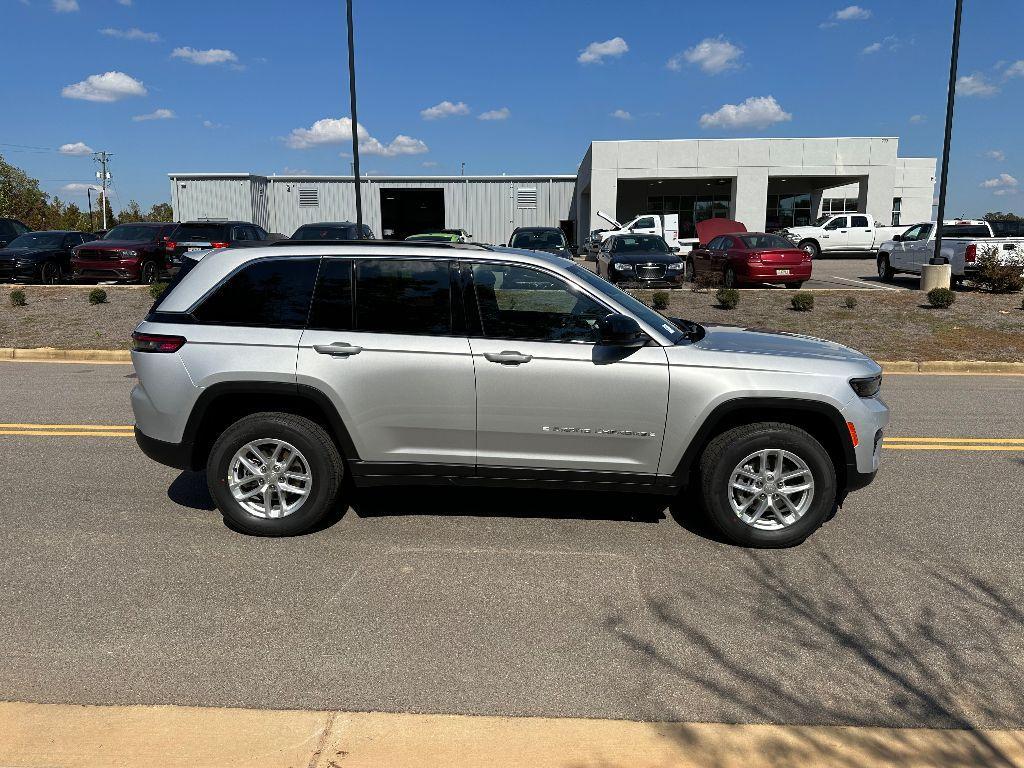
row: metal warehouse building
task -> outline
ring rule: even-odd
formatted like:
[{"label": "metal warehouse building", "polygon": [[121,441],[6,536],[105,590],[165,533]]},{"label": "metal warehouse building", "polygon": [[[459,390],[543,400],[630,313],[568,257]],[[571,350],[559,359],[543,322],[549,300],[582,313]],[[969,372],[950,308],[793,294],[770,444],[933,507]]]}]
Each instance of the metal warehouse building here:
[{"label": "metal warehouse building", "polygon": [[[935,158],[899,158],[897,137],[718,139],[599,141],[590,144],[575,175],[471,176],[375,176],[362,179],[364,219],[377,235],[398,240],[415,233],[461,227],[482,243],[505,243],[516,226],[537,225],[560,226],[578,242],[592,229],[608,227],[597,211],[623,222],[643,213],[679,213],[680,236],[692,236],[696,221],[718,216],[741,220],[750,230],[807,224],[824,212],[850,211],[867,212],[883,223],[906,224],[931,219],[935,180]],[[355,220],[353,177],[337,176],[263,176],[251,174],[170,174],[175,219],[222,218],[252,221],[273,232],[289,235],[300,225],[308,222]]]}]

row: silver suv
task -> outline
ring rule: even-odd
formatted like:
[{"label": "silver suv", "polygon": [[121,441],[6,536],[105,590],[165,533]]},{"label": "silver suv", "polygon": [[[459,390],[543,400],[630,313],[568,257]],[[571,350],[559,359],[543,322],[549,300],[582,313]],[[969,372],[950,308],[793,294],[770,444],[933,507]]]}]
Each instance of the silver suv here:
[{"label": "silver suv", "polygon": [[239,529],[269,535],[297,534],[315,525],[336,503],[346,473],[356,488],[378,485],[452,483],[507,487],[535,486],[674,494],[687,487],[699,496],[710,519],[727,539],[749,546],[778,547],[801,542],[828,518],[847,493],[873,480],[889,409],[878,397],[882,370],[874,361],[841,345],[805,337],[670,320],[573,262],[536,252],[471,245],[367,243],[287,245],[189,254],[175,280],[134,333],[133,363],[140,379],[132,394],[137,441],[148,457],[177,468],[206,469],[209,489],[219,509]]}]

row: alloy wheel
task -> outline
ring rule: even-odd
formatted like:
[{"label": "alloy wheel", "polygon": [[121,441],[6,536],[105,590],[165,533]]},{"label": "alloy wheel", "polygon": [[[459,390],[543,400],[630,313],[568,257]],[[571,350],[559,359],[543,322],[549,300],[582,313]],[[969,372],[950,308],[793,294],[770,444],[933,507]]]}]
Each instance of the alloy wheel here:
[{"label": "alloy wheel", "polygon": [[754,528],[771,531],[784,529],[794,524],[805,515],[812,503],[815,487],[813,474],[807,462],[792,452],[781,449],[763,449],[749,455],[738,463],[730,475],[728,490],[730,507],[741,521]]},{"label": "alloy wheel", "polygon": [[51,262],[47,262],[42,265],[40,277],[43,284],[54,284],[59,283],[61,271],[59,266]]},{"label": "alloy wheel", "polygon": [[313,479],[309,463],[300,451],[290,443],[272,438],[263,438],[249,442],[236,451],[229,464],[228,477],[228,487],[236,502],[248,513],[259,518],[280,518],[293,514],[309,499],[313,486]]}]

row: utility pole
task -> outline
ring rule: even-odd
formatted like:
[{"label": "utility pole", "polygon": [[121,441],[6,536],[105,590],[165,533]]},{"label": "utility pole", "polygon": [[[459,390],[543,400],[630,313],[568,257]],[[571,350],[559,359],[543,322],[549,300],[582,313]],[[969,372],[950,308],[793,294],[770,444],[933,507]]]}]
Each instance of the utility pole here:
[{"label": "utility pole", "polygon": [[940,264],[942,223],[944,219],[950,149],[954,110],[955,90],[957,75],[959,42],[960,36],[962,9],[962,0],[956,0],[951,54],[947,98],[944,141],[936,227],[935,247],[933,256],[929,263],[934,265]]},{"label": "utility pole", "polygon": [[363,220],[362,213],[361,186],[359,163],[359,147],[357,109],[354,40],[353,11],[353,0],[347,0],[348,54],[348,60],[350,95],[351,127],[353,151],[353,158],[352,165],[355,189],[356,222],[361,233]]},{"label": "utility pole", "polygon": [[88,185],[87,190],[87,196],[89,211],[90,226],[90,230],[95,230],[95,226],[93,212],[92,202],[91,197],[92,187]]},{"label": "utility pole", "polygon": [[113,155],[104,151],[93,153],[93,160],[100,165],[101,169],[96,175],[101,182],[101,198],[100,203],[102,211],[102,229],[107,230],[107,196],[106,192],[108,183],[111,177],[108,167],[109,161]]}]

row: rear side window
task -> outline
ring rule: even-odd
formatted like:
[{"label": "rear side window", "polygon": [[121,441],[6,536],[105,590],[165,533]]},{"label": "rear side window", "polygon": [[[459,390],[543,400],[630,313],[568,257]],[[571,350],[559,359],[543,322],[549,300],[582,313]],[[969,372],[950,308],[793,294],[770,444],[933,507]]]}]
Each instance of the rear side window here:
[{"label": "rear side window", "polygon": [[325,259],[322,264],[319,273],[308,325],[309,329],[340,331],[353,330],[352,261],[340,259]]},{"label": "rear side window", "polygon": [[182,224],[177,227],[171,239],[178,242],[227,242],[228,226],[217,224],[194,223],[196,224]]},{"label": "rear side window", "polygon": [[403,334],[447,335],[452,330],[450,269],[448,261],[408,260],[359,260],[356,265],[355,313],[356,329],[360,331]]},{"label": "rear side window", "polygon": [[852,216],[851,219],[851,226],[854,228],[865,228],[869,227],[869,223],[867,217],[863,216]]},{"label": "rear side window", "polygon": [[208,324],[282,328],[301,328],[305,325],[309,310],[319,259],[294,258],[263,260],[251,263],[232,275],[202,302],[195,314],[201,323]]}]

